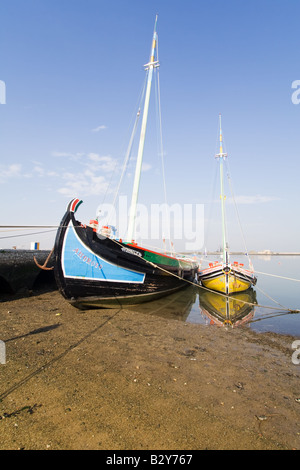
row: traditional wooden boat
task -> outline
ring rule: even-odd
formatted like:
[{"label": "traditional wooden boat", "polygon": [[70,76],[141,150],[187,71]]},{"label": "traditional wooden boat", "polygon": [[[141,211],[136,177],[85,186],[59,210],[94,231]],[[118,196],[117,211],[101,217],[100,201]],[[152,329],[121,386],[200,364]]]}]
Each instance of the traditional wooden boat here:
[{"label": "traditional wooden boat", "polygon": [[62,294],[70,303],[79,308],[106,307],[114,307],[126,304],[134,304],[151,300],[171,293],[187,285],[187,280],[194,280],[197,272],[198,264],[195,260],[179,256],[165,254],[153,251],[138,245],[133,241],[135,226],[136,211],[149,103],[152,77],[154,71],[159,65],[156,56],[157,45],[156,18],[151,51],[149,63],[145,66],[148,75],[138,153],[126,241],[118,240],[111,236],[109,226],[98,233],[96,226],[97,221],[89,225],[84,225],[75,219],[75,214],[82,201],[76,198],[70,202],[60,224],[56,238],[54,251],[55,257],[55,278],[59,289]]},{"label": "traditional wooden boat", "polygon": [[249,270],[244,268],[244,264],[237,262],[230,262],[229,257],[229,252],[228,243],[226,238],[225,215],[225,210],[224,206],[225,202],[223,174],[223,163],[228,154],[223,152],[223,141],[221,121],[221,114],[219,118],[220,131],[219,136],[220,147],[219,152],[215,157],[219,160],[220,166],[220,177],[221,193],[220,197],[221,201],[222,225],[222,262],[217,261],[208,265],[210,266],[204,269],[199,269],[198,276],[198,281],[206,288],[226,294],[226,295],[244,291],[255,285],[257,281],[253,271],[252,262],[249,266]]},{"label": "traditional wooden boat", "polygon": [[249,269],[245,269],[243,264],[238,262],[230,263],[229,261],[221,262],[217,262],[213,263],[209,263],[209,267],[204,269],[200,269],[198,273],[198,279],[202,285],[209,289],[223,293],[230,294],[244,291],[255,285],[257,280],[253,272]]}]

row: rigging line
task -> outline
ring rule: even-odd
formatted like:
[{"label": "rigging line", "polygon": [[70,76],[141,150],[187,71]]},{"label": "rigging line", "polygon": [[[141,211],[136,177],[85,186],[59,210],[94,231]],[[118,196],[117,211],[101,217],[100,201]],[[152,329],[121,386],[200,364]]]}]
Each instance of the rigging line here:
[{"label": "rigging line", "polygon": [[[144,258],[142,259],[147,263],[160,270],[170,275],[186,282],[186,283],[197,287],[212,293],[226,298],[231,298],[231,296],[221,293],[205,287],[206,286],[201,286],[197,283],[181,277],[167,270]],[[285,307],[278,309],[280,308],[269,306],[261,305],[256,303],[250,302],[245,301],[240,299],[236,299],[238,302],[256,307],[257,307],[274,310],[278,310],[282,311],[283,310],[292,313],[300,313],[300,310],[287,308]],[[111,240],[117,244],[122,247],[122,245],[118,240],[112,239]]]},{"label": "rigging line", "polygon": [[[34,228],[50,228],[57,229],[61,227],[64,228],[68,227],[68,225],[52,225],[48,226],[38,225],[30,225],[26,226],[24,225],[18,226],[14,226],[10,225],[12,226],[0,226],[0,228],[3,227],[10,227],[17,230],[20,229],[28,229],[30,230]],[[81,228],[83,227],[79,227],[77,228]],[[15,230],[10,230],[13,231]],[[1,229],[0,231],[1,233]]]},{"label": "rigging line", "polygon": [[247,254],[248,259],[250,260],[250,255],[249,257],[247,246],[245,237],[243,232],[241,223],[238,209],[234,193],[232,185],[232,183],[229,166],[228,162],[226,162],[227,176],[228,181],[231,194],[233,200],[237,218],[239,225],[240,230],[244,245],[245,251]]},{"label": "rigging line", "polygon": [[[0,239],[16,238],[26,236],[38,235],[39,234],[44,234],[57,231],[58,228],[61,227],[67,228],[69,226],[65,225],[67,226],[53,226],[56,228],[52,230],[47,230],[36,232],[32,232],[24,234],[12,235],[10,236],[0,237]],[[81,227],[77,227],[80,228],[86,228],[83,226]],[[40,226],[35,226],[38,227]],[[26,228],[25,226],[24,228]],[[1,234],[1,230],[0,232]]]},{"label": "rigging line", "polygon": [[116,160],[113,171],[112,172],[110,179],[109,178],[109,183],[107,185],[101,205],[103,205],[106,199],[108,192],[109,188],[110,188],[113,177],[115,173],[117,166],[117,162],[118,164],[117,160]]},{"label": "rigging line", "polygon": [[123,178],[128,167],[128,163],[130,159],[131,155],[132,147],[135,136],[140,115],[140,110],[139,108],[136,118],[131,136],[128,148],[126,154],[123,166],[123,168],[121,176],[119,182],[114,198],[113,203],[113,207],[115,207],[117,197],[119,193]]},{"label": "rigging line", "polygon": [[4,237],[0,237],[0,239],[16,238],[25,236],[29,236],[41,234],[53,232],[57,231],[56,230],[56,229],[54,230],[50,230],[39,232],[30,233],[15,235],[8,236]]},{"label": "rigging line", "polygon": [[256,286],[257,291],[258,290],[264,295],[275,303],[281,307],[285,310],[291,310],[284,306],[274,299],[260,288]]},{"label": "rigging line", "polygon": [[[245,237],[243,232],[239,214],[237,204],[235,198],[233,189],[232,184],[230,172],[228,159],[226,159],[225,164],[225,165],[227,172],[227,177],[229,185],[230,190],[234,204],[235,209],[237,218],[239,225],[240,230],[244,245],[245,250],[248,260],[250,268],[253,270],[253,265],[249,255]],[[223,142],[224,148],[226,148],[225,139],[223,136]]]},{"label": "rigging line", "polygon": [[300,280],[298,279],[291,278],[289,277],[281,276],[273,274],[266,273],[257,271],[255,269],[255,273],[263,275],[267,275],[273,277],[279,278],[282,279],[289,280],[297,282],[300,282]]},{"label": "rigging line", "polygon": [[[9,228],[13,229],[13,230],[9,230],[7,231],[11,231],[19,229],[25,229],[42,228],[59,228],[59,225],[19,225],[21,226],[13,225],[2,225],[4,226],[0,226],[0,229],[3,228]],[[0,231],[1,233],[1,230]]]},{"label": "rigging line", "polygon": [[[167,220],[167,225],[169,241],[169,248],[171,253],[174,253],[173,247],[171,242],[170,221],[170,216],[169,209],[167,201],[167,193],[165,173],[164,152],[163,144],[162,125],[161,97],[160,88],[160,81],[159,68],[157,68],[156,78],[157,88],[158,115],[159,132],[160,142],[160,151],[162,171],[163,183],[165,203]],[[159,62],[158,44],[157,40],[157,59]]]},{"label": "rigging line", "polygon": [[134,109],[138,108],[138,110],[135,114],[135,119],[130,139],[125,156],[123,164],[123,169],[115,195],[113,202],[113,206],[115,206],[116,200],[119,193],[120,189],[125,173],[128,168],[128,164],[131,157],[132,148],[137,129],[137,127],[140,115],[140,112],[145,93],[147,81],[147,75],[144,79],[142,88],[141,89],[138,100],[137,105]]},{"label": "rigging line", "polygon": [[[227,213],[227,204],[225,204],[226,199],[226,195],[224,193],[224,211],[225,217],[224,215],[225,221],[225,226],[226,246],[226,250],[228,253],[229,255],[229,241],[228,230]],[[226,159],[225,161],[225,166],[226,164]],[[228,256],[227,259],[228,261]]]},{"label": "rigging line", "polygon": [[215,163],[215,168],[214,175],[211,186],[210,200],[209,209],[208,220],[208,224],[206,224],[206,226],[204,238],[206,240],[208,239],[211,228],[212,220],[212,214],[215,209],[216,204],[214,200],[216,192],[216,188],[218,172],[218,167]]},{"label": "rigging line", "polygon": [[[146,78],[144,78],[142,86],[138,97],[137,104],[134,109],[140,109],[142,100],[145,93],[146,85]],[[116,193],[114,198],[113,207],[114,207],[117,196],[120,189],[121,183],[122,182],[125,171],[127,168],[124,169],[124,166],[127,158],[127,154],[126,152],[123,165],[123,170]],[[100,203],[100,207],[104,204],[108,191],[108,190],[111,186],[112,179],[116,171],[116,166],[117,168],[118,161],[116,161],[115,166],[113,171],[103,199],[101,205]],[[130,125],[129,123],[128,128],[127,132],[128,132],[130,127],[131,127],[131,123],[133,120],[133,115],[130,121]],[[137,114],[136,111],[134,111],[135,117],[135,122]],[[98,217],[101,211],[101,210],[98,211]],[[127,162],[128,164],[129,159],[129,157]]]},{"label": "rigging line", "polygon": [[[215,210],[216,206],[216,202],[215,204],[214,199],[216,196],[216,192],[217,178],[219,174],[219,164],[215,164],[215,168],[213,180],[213,183],[211,187],[211,193],[210,206],[208,220],[208,225],[205,231],[205,239],[207,239],[210,231],[212,220],[212,213],[214,208]],[[218,152],[218,148],[220,136],[219,135],[219,130],[218,130],[216,139],[215,148],[215,156]]]},{"label": "rigging line", "polygon": [[275,314],[272,314],[272,317],[270,313],[267,315],[269,316],[265,315],[263,316],[254,320],[250,320],[249,323],[253,323],[266,320],[266,318],[276,318],[282,316],[298,314],[300,313],[299,311],[291,311],[285,312],[285,311],[283,312],[279,312]]}]

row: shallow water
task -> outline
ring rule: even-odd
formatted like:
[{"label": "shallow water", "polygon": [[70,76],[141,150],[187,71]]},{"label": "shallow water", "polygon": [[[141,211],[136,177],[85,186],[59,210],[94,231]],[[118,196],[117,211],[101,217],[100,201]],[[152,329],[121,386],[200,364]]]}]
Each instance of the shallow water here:
[{"label": "shallow water", "polygon": [[[300,310],[300,256],[253,256],[252,260],[258,281],[254,289],[232,296],[228,299],[224,296],[196,287],[191,286],[165,298],[130,308],[149,314],[162,316],[168,318],[175,318],[186,322],[213,325],[223,325],[229,327],[247,327],[260,332],[271,332],[283,334],[289,334],[300,337],[300,313],[291,313],[287,310]],[[232,257],[232,261],[246,262],[244,267],[248,267],[246,261],[240,257]],[[217,258],[207,258],[207,263],[212,259]]]}]

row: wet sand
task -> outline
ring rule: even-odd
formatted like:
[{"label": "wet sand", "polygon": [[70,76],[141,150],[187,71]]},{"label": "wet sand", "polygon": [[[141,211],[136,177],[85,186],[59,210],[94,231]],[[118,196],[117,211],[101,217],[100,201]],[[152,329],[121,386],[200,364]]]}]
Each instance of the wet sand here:
[{"label": "wet sand", "polygon": [[0,364],[0,449],[51,450],[97,449],[110,450],[189,450],[218,449],[271,450],[300,449],[300,366],[292,364],[292,336],[256,333],[247,328],[231,329],[193,324],[146,314],[138,309],[93,310],[79,311],[70,305],[55,291],[0,303],[0,339],[6,343],[6,364]]}]

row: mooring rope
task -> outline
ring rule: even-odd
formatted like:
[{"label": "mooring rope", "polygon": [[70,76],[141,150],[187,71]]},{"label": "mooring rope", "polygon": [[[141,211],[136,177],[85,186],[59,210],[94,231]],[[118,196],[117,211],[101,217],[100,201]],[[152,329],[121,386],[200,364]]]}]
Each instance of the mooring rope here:
[{"label": "mooring rope", "polygon": [[298,279],[288,277],[284,276],[281,276],[273,274],[261,272],[255,270],[255,273],[263,275],[265,275],[278,278],[292,281],[299,282],[300,282],[300,280]]},{"label": "mooring rope", "polygon": [[[197,283],[188,279],[185,279],[176,274],[169,271],[144,258],[143,258],[145,262],[160,270],[181,280],[185,281],[185,282],[198,288],[201,287],[201,289],[205,290],[214,294],[219,295],[226,298],[231,297],[227,295],[216,291],[214,291],[204,286],[201,286]],[[281,306],[283,308],[268,306],[246,301],[241,299],[234,299],[238,302],[256,307],[262,308],[282,311],[282,310],[286,311],[290,313],[300,313],[300,310],[296,309],[291,309],[287,307]],[[110,239],[114,242],[120,246],[124,246],[115,239]],[[270,297],[268,297],[279,305],[282,305]]]},{"label": "mooring rope", "polygon": [[58,226],[57,228],[51,230],[47,230],[39,232],[34,232],[22,234],[17,235],[13,235],[2,237],[0,237],[0,239],[18,238],[19,237],[29,236],[41,234],[44,234],[52,232],[57,231]]},{"label": "mooring rope", "polygon": [[[250,302],[244,301],[246,300],[236,299],[237,303],[238,302],[261,308],[276,310],[282,311],[282,309],[290,313],[300,313],[300,309],[293,309],[283,306],[278,302],[261,289],[256,286],[256,289],[275,303],[281,306],[281,308],[277,307],[268,306]],[[197,283],[183,278],[176,274],[171,272],[152,262],[143,258],[146,263],[150,264],[157,269],[158,269],[191,285],[202,289],[212,293],[226,298],[228,295],[218,292],[201,285],[201,286]],[[266,275],[282,279],[300,282],[300,280],[283,276],[255,271],[256,274]],[[22,236],[26,236],[35,234],[46,233],[54,231],[55,230],[49,230],[41,232],[37,232],[29,234],[14,235],[6,237],[0,237],[0,239],[11,238]],[[42,226],[0,226],[0,228],[9,228],[9,227],[17,229],[44,227]],[[110,239],[115,243],[122,247],[123,245],[115,239]],[[43,226],[46,228],[58,228],[55,226]]]}]

